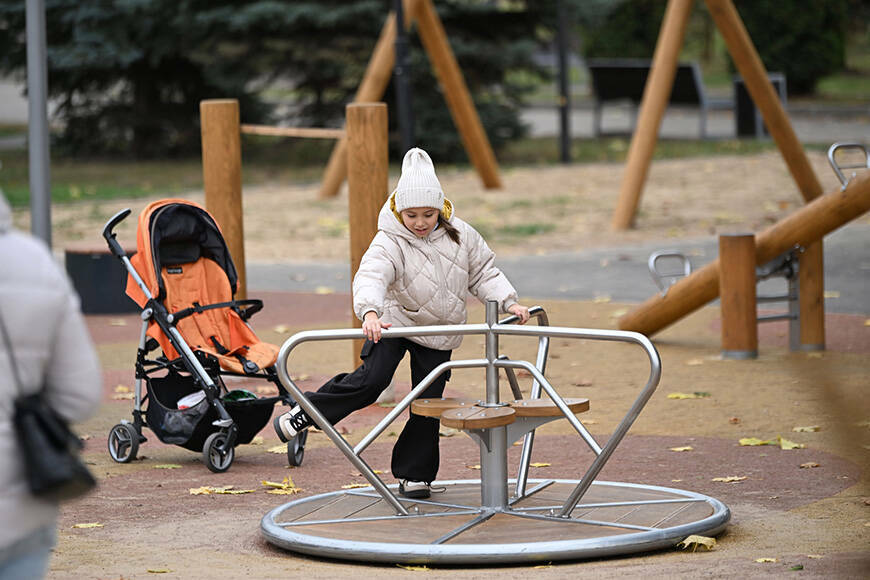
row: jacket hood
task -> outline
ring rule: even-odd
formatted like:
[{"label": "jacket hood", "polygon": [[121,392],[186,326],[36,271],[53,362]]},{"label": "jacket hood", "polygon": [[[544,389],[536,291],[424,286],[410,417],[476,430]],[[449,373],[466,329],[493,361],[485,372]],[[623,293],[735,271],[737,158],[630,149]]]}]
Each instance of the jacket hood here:
[{"label": "jacket hood", "polygon": [[4,195],[0,191],[0,234],[8,232],[12,229],[12,216],[10,207]]},{"label": "jacket hood", "polygon": [[[396,209],[395,192],[393,192],[386,201],[379,214],[378,223],[378,229],[390,233],[404,237],[411,240],[416,239],[416,236],[406,228],[402,222],[400,214]],[[454,208],[452,203],[449,199],[445,198],[441,213],[448,222],[451,222],[454,214]]]}]

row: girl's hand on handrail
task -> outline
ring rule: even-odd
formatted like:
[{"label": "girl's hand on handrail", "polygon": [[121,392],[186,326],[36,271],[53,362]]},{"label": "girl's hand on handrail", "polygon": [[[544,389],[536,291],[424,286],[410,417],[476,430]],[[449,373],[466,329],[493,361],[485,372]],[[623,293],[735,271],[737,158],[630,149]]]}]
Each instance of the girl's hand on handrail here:
[{"label": "girl's hand on handrail", "polygon": [[518,324],[525,324],[529,320],[530,316],[529,309],[517,303],[509,307],[508,311],[519,318]]},{"label": "girl's hand on handrail", "polygon": [[381,333],[382,329],[386,329],[391,327],[393,323],[385,323],[380,320],[375,311],[368,311],[364,316],[364,320],[362,325],[362,329],[368,339],[375,343],[379,341],[381,337]]}]

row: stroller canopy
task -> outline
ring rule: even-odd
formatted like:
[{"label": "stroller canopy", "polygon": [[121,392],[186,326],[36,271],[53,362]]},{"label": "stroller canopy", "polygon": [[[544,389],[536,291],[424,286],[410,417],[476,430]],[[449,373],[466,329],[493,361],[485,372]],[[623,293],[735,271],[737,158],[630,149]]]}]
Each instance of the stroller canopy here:
[{"label": "stroller canopy", "polygon": [[[151,203],[139,216],[137,235],[137,252],[131,261],[153,296],[160,302],[166,297],[166,290],[163,278],[163,268],[197,261],[201,256],[214,261],[225,273],[233,295],[237,289],[238,275],[219,227],[211,215],[199,205],[183,199],[166,199]],[[141,306],[145,306],[147,299],[133,280],[128,280],[126,293]]]}]

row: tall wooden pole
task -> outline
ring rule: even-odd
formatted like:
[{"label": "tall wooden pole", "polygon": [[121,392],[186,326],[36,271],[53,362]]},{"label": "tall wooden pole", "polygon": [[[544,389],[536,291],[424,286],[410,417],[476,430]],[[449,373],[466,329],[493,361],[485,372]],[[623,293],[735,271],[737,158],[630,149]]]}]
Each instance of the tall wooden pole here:
[{"label": "tall wooden pole", "polygon": [[[870,172],[853,179],[844,190],[836,189],[821,196],[768,228],[756,236],[756,265],[764,264],[796,245],[808,247],[828,233],[870,210]],[[649,335],[657,332],[717,297],[719,282],[719,260],[717,259],[671,286],[665,296],[655,295],[619,319],[619,328]]]},{"label": "tall wooden pole", "polygon": [[[350,238],[351,280],[356,274],[363,255],[377,231],[378,215],[388,195],[388,117],[386,103],[354,103],[346,107],[347,130],[349,214]],[[363,341],[354,341],[354,360],[362,348]],[[356,316],[352,316],[352,324],[356,327],[362,326]]]},{"label": "tall wooden pole", "polygon": [[632,226],[657,140],[659,128],[671,94],[679,56],[693,0],[669,0],[659,34],[650,72],[641,102],[637,124],[629,150],[619,196],[612,221],[612,228],[616,230],[625,230]]},{"label": "tall wooden pole", "polygon": [[723,358],[738,359],[757,358],[757,346],[758,342],[757,319],[755,257],[755,243],[753,234],[739,234],[735,235],[720,235],[719,240],[719,289],[722,327],[721,332],[722,354]]},{"label": "tall wooden pole", "polygon": [[447,36],[431,0],[419,0],[419,7],[417,15],[418,31],[423,45],[431,61],[455,124],[463,143],[464,147],[486,188],[498,188],[502,186],[494,153],[479,118],[459,67],[447,40]]},{"label": "tall wooden pole", "polygon": [[234,98],[221,100],[205,100],[200,103],[203,169],[203,177],[206,209],[210,212],[219,225],[232,257],[238,273],[237,299],[247,298],[242,201],[240,124],[239,103]]}]

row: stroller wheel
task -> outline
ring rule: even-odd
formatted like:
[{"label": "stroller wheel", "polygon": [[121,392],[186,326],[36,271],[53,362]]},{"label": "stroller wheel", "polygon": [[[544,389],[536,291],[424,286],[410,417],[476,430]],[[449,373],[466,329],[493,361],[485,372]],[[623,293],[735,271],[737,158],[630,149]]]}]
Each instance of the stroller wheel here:
[{"label": "stroller wheel", "polygon": [[305,429],[287,442],[287,455],[289,466],[300,466],[302,463],[304,455],[304,449],[308,434],[308,430]]},{"label": "stroller wheel", "polygon": [[137,455],[139,444],[139,434],[134,426],[128,423],[121,423],[114,426],[111,430],[108,437],[108,449],[110,454],[114,461],[121,463],[126,463],[135,459]]},{"label": "stroller wheel", "polygon": [[227,435],[222,432],[215,432],[206,439],[202,452],[204,461],[209,470],[216,473],[221,473],[226,471],[231,465],[234,459],[234,448],[230,447],[225,452],[221,452],[219,448],[227,442]]}]

